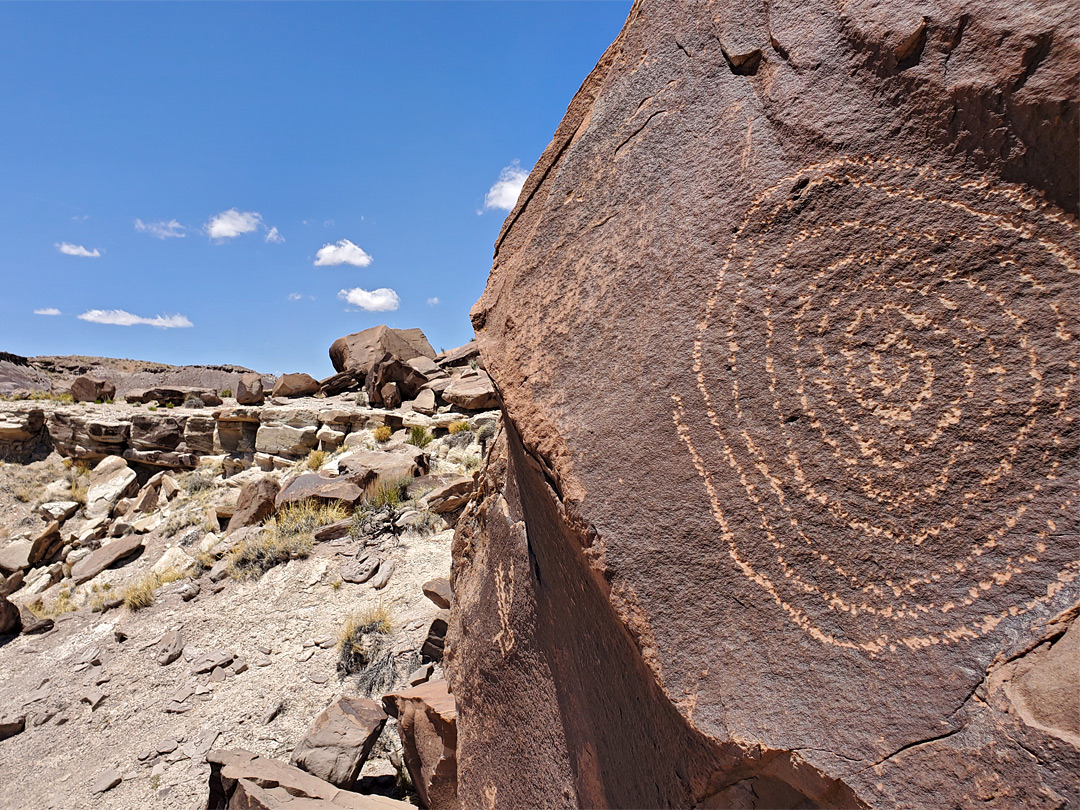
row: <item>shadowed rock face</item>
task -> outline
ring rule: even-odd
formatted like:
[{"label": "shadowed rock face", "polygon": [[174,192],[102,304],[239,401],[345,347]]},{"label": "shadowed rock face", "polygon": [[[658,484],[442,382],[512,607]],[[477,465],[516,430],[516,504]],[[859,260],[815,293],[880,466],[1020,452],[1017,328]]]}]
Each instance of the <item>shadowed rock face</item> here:
[{"label": "shadowed rock face", "polygon": [[846,4],[842,12],[790,4],[638,2],[621,34],[586,80],[502,229],[487,290],[472,314],[483,359],[505,402],[509,423],[455,539],[455,612],[448,639],[448,675],[459,708],[459,798],[464,806],[543,805],[552,795],[581,806],[1056,806],[1078,801],[1079,752],[1061,711],[1045,710],[1048,678],[1072,655],[1063,635],[1078,602],[1077,450],[1078,198],[1076,24],[1068,4]]}]

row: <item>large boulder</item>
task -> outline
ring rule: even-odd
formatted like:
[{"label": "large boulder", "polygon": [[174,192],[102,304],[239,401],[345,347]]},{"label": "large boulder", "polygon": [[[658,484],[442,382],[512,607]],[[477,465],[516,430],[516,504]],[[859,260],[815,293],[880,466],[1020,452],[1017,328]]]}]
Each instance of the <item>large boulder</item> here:
[{"label": "large boulder", "polygon": [[326,503],[337,502],[353,506],[361,504],[364,494],[364,487],[348,479],[325,477],[315,473],[306,473],[290,479],[276,496],[276,506],[279,508],[287,504],[309,500],[313,500]]},{"label": "large boulder", "polygon": [[[404,762],[421,800],[427,808],[456,808],[458,804],[457,783],[458,770],[456,754],[457,742],[457,712],[454,696],[449,693],[446,681],[437,679],[412,688],[385,695],[382,700],[387,712],[396,718],[403,751]],[[536,775],[519,772],[519,778],[531,779]],[[476,806],[465,803],[460,806]]]},{"label": "large boulder", "polygon": [[265,399],[265,389],[262,375],[254,372],[242,375],[239,379],[235,395],[239,405],[261,405]]},{"label": "large boulder", "polygon": [[257,525],[273,514],[275,507],[275,500],[281,489],[279,482],[274,477],[265,476],[256,480],[245,483],[238,497],[236,509],[229,521],[226,531],[227,534],[243,527]]},{"label": "large boulder", "polygon": [[[1036,716],[1022,707],[1040,704],[1018,688],[998,702],[987,691],[1001,668],[1058,641],[1080,603],[1076,327],[1080,320],[1079,91],[1075,4],[1055,0],[1035,5],[991,0],[918,6],[894,0],[807,4],[642,0],[577,95],[502,228],[486,292],[472,313],[481,355],[504,400],[507,418],[475,502],[456,525],[453,622],[447,639],[448,676],[459,705],[461,805],[542,806],[634,807],[689,806],[1080,807],[1080,750],[1053,711]],[[1024,687],[1050,694],[1050,680],[1031,678]]]},{"label": "large boulder", "polygon": [[448,402],[466,410],[485,410],[499,407],[499,398],[492,380],[486,372],[469,370],[466,374],[454,379],[450,383],[441,393],[442,398]]},{"label": "large boulder", "polygon": [[408,329],[392,329],[384,325],[380,325],[338,339],[330,346],[329,355],[336,371],[352,371],[364,376],[378,359],[388,353],[401,360],[408,360],[418,356],[434,359],[436,355],[422,331],[418,328]]},{"label": "large boulder", "polygon": [[320,386],[319,382],[306,373],[291,373],[280,376],[272,388],[272,396],[289,398],[313,395],[319,391]]},{"label": "large boulder", "polygon": [[116,504],[122,497],[135,494],[138,490],[137,477],[135,471],[128,467],[127,463],[122,457],[110,456],[98,463],[92,472],[90,478],[90,485],[87,492],[86,513],[89,518],[108,516]]},{"label": "large boulder", "polygon": [[116,394],[116,386],[108,380],[87,375],[76,377],[70,384],[70,393],[76,402],[91,402],[109,400],[114,398]]},{"label": "large boulder", "polygon": [[382,708],[372,700],[362,697],[341,696],[317,716],[303,738],[293,751],[291,763],[340,788],[352,790],[371,750],[382,731],[387,718]]}]

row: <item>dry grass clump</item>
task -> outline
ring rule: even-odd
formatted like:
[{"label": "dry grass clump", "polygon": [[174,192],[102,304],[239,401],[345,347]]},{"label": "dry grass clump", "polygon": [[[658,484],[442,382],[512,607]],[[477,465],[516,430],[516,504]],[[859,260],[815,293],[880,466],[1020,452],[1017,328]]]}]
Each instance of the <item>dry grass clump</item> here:
[{"label": "dry grass clump", "polygon": [[325,451],[319,450],[312,450],[307,457],[303,465],[307,470],[317,471],[325,462],[328,455]]},{"label": "dry grass clump", "polygon": [[452,435],[456,435],[456,434],[470,431],[469,421],[464,419],[451,423],[448,427],[448,432]]},{"label": "dry grass clump", "polygon": [[411,480],[410,476],[391,479],[378,479],[366,489],[362,505],[369,510],[377,510],[385,506],[396,508],[406,501],[405,491]]},{"label": "dry grass clump", "polygon": [[361,610],[349,616],[339,630],[338,635],[339,660],[337,669],[345,675],[363,671],[376,659],[382,656],[383,637],[392,633],[392,617],[388,608],[381,604]]},{"label": "dry grass clump", "polygon": [[152,572],[146,572],[125,587],[121,594],[124,605],[131,610],[138,610],[152,605],[155,600],[154,592],[163,585],[189,577],[189,573],[176,568],[170,568],[160,574]]},{"label": "dry grass clump", "polygon": [[462,463],[466,471],[472,472],[480,468],[482,463],[480,457],[473,454],[467,454],[463,459]]},{"label": "dry grass clump", "polygon": [[256,578],[277,565],[296,558],[303,558],[309,556],[314,546],[314,540],[310,533],[298,534],[287,534],[271,529],[245,539],[229,552],[229,575],[236,579],[251,579]]},{"label": "dry grass clump", "polygon": [[412,525],[412,529],[418,534],[425,536],[432,534],[442,525],[442,520],[438,514],[427,509],[423,509],[418,515]]},{"label": "dry grass clump", "polygon": [[409,436],[406,442],[419,448],[423,448],[432,442],[432,437],[424,426],[420,425],[415,425],[410,428]]},{"label": "dry grass clump", "polygon": [[259,577],[268,570],[291,559],[307,557],[314,548],[313,532],[320,527],[348,518],[349,512],[338,502],[325,503],[312,500],[306,500],[286,505],[265,524],[263,531],[247,537],[229,552],[229,574],[236,579],[247,579]]},{"label": "dry grass clump", "polygon": [[27,609],[39,619],[54,619],[61,615],[72,612],[78,609],[71,599],[71,591],[61,588],[55,600],[46,605],[40,597],[26,605]]},{"label": "dry grass clump", "polygon": [[375,441],[380,443],[388,441],[391,437],[393,432],[391,428],[387,425],[383,425],[374,430],[374,437]]},{"label": "dry grass clump", "polygon": [[284,505],[272,520],[278,532],[291,533],[310,533],[321,527],[348,518],[350,513],[339,501],[323,502],[310,499]]}]

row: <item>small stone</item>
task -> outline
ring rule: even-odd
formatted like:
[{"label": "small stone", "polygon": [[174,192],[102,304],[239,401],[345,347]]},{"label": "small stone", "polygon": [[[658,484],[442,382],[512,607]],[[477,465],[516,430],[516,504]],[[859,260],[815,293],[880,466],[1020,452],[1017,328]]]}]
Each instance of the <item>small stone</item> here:
[{"label": "small stone", "polygon": [[248,665],[245,659],[239,658],[234,661],[234,662],[231,668],[235,674],[241,674],[248,670]]},{"label": "small stone", "polygon": [[328,680],[328,676],[323,673],[312,673],[308,675],[312,682],[318,684],[325,684]]},{"label": "small stone", "polygon": [[92,688],[82,695],[81,700],[89,704],[92,711],[96,709],[102,703],[106,696],[100,689]]},{"label": "small stone", "polygon": [[189,704],[172,701],[166,705],[164,711],[168,713],[174,713],[178,714],[187,712],[193,707]]},{"label": "small stone", "polygon": [[151,771],[151,777],[158,777],[162,776],[165,772],[167,768],[165,762],[160,762],[155,763]]},{"label": "small stone", "polygon": [[220,683],[225,681],[226,677],[225,668],[218,666],[210,673],[210,682],[215,683]]},{"label": "small stone", "polygon": [[196,692],[193,686],[188,685],[177,689],[171,696],[171,700],[178,703],[182,703],[192,696]]},{"label": "small stone", "polygon": [[282,699],[277,699],[264,713],[262,717],[262,724],[267,725],[273,721],[285,708],[285,701]]},{"label": "small stone", "polygon": [[138,759],[141,761],[145,761],[151,758],[156,752],[152,749],[145,749],[138,754]]},{"label": "small stone", "polygon": [[433,671],[433,663],[428,663],[413,671],[408,677],[408,683],[412,686],[416,686],[429,680]]},{"label": "small stone", "polygon": [[389,560],[382,563],[379,568],[377,575],[371,581],[373,588],[379,590],[385,587],[388,583],[396,567],[394,560]]},{"label": "small stone", "polygon": [[272,663],[268,658],[262,657],[258,657],[253,660],[253,664],[257,667],[264,667],[268,666]]},{"label": "small stone", "polygon": [[122,778],[119,772],[114,768],[106,771],[100,774],[92,786],[92,792],[97,793],[103,793],[115,787],[121,783]]},{"label": "small stone", "polygon": [[220,650],[211,650],[193,660],[191,670],[192,674],[200,674],[212,671],[216,669],[223,668],[231,663],[234,659],[234,654]]},{"label": "small stone", "polygon": [[184,640],[182,634],[177,629],[164,633],[158,645],[157,658],[158,664],[163,666],[171,664],[175,661],[182,655],[184,647]]},{"label": "small stone", "polygon": [[307,661],[313,657],[314,653],[314,649],[308,649],[297,656],[297,661],[302,663]]},{"label": "small stone", "polygon": [[167,754],[177,749],[179,743],[174,739],[168,738],[160,741],[156,746],[156,750],[158,754]]},{"label": "small stone", "polygon": [[332,647],[336,645],[336,640],[332,637],[327,636],[320,639],[315,642],[317,646],[323,649],[327,649]]},{"label": "small stone", "polygon": [[271,648],[267,645],[261,644],[257,646],[257,650],[264,655],[271,655]]}]

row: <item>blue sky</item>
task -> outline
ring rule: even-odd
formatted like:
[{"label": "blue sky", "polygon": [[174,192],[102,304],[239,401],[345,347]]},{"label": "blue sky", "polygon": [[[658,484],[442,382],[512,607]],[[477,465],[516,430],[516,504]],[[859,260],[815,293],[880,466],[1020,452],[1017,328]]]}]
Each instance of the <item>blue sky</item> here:
[{"label": "blue sky", "polygon": [[237,363],[268,372],[332,373],[326,350],[335,338],[379,323],[423,328],[437,351],[471,339],[468,310],[482,292],[498,231],[523,177],[547,145],[571,97],[625,21],[631,1],[608,2],[336,3],[0,3],[0,273],[0,349],[25,355],[72,354],[126,357],[172,363]]}]

